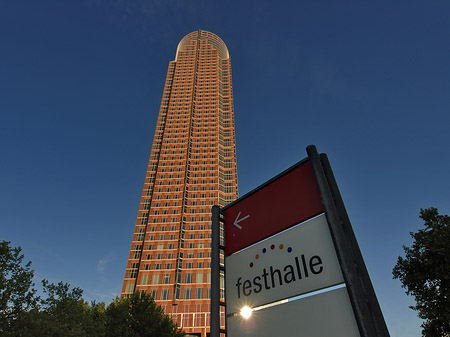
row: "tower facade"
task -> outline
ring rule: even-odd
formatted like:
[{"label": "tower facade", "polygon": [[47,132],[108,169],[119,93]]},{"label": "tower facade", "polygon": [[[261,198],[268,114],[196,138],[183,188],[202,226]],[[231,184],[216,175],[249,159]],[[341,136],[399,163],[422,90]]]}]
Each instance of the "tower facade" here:
[{"label": "tower facade", "polygon": [[175,59],[169,65],[137,218],[124,280],[121,296],[126,297],[136,291],[148,292],[188,335],[205,337],[209,334],[211,237],[211,207],[216,204],[222,207],[237,198],[237,177],[230,56],[227,47],[219,37],[209,32],[199,30],[186,35],[178,45]]}]

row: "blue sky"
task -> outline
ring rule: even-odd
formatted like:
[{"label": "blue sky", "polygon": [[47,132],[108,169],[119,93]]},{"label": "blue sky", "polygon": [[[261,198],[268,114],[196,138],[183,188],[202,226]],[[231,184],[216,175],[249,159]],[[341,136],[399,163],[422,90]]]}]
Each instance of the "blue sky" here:
[{"label": "blue sky", "polygon": [[219,1],[193,1],[17,0],[0,2],[0,237],[23,247],[27,259],[32,260],[37,280],[64,281],[84,289],[85,299],[109,302],[120,290],[168,64],[174,58],[178,41],[196,28],[214,32],[226,42],[232,59],[239,188],[241,196],[306,156],[306,146],[312,144],[328,154],[378,297],[392,336],[420,337],[420,321],[408,306],[413,303],[390,273],[403,246],[411,243],[409,232],[420,228],[419,209],[433,206],[443,213],[450,214],[449,114],[450,110],[450,2],[446,1]]}]

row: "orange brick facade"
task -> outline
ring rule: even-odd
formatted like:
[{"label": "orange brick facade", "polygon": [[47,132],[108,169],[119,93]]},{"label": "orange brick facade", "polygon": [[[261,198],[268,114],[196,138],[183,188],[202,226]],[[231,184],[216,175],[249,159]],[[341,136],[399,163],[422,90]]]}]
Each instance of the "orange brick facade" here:
[{"label": "orange brick facade", "polygon": [[[157,124],[126,270],[121,296],[127,296],[136,291],[148,292],[188,335],[205,337],[209,334],[211,237],[211,207],[215,204],[224,206],[237,198],[237,179],[230,57],[226,45],[217,35],[205,31],[195,31],[185,36],[178,45],[175,61],[170,61]],[[220,320],[224,323],[223,312]]]}]

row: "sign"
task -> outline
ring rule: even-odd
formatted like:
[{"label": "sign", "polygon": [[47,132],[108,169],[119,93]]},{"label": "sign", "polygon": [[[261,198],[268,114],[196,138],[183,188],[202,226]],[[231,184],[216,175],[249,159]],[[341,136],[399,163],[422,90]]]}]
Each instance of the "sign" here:
[{"label": "sign", "polygon": [[247,320],[238,315],[227,318],[227,330],[228,336],[239,337],[307,336],[310,337],[360,337],[356,321],[353,314],[346,287],[275,306],[253,312],[251,317]]},{"label": "sign", "polygon": [[324,214],[311,220],[269,238],[235,254],[227,257],[226,288],[227,312],[232,314],[240,311],[245,305],[253,308],[287,298],[336,285],[344,282],[338,259],[337,258],[325,216]]},{"label": "sign", "polygon": [[309,161],[303,161],[299,165],[276,177],[265,184],[254,192],[240,198],[238,202],[232,204],[224,209],[225,223],[225,235],[226,243],[225,254],[229,255],[257,242],[315,216],[323,212],[323,208],[311,166]]},{"label": "sign", "polygon": [[212,256],[211,305],[211,336],[220,336],[220,273],[223,269],[220,265],[220,212],[223,216],[225,243],[225,275],[226,329],[230,337],[306,336],[311,337],[333,336],[352,337],[390,337],[374,292],[326,154],[319,155],[315,146],[308,146],[308,157],[253,191],[220,210],[218,206],[213,206]]}]

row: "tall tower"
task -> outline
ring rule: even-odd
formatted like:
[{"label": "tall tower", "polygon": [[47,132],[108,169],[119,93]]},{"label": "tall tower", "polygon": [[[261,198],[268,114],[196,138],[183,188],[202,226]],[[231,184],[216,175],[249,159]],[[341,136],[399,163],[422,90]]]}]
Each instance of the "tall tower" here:
[{"label": "tall tower", "polygon": [[178,45],[175,59],[169,65],[159,114],[130,251],[121,296],[126,297],[136,291],[148,292],[188,335],[206,337],[209,332],[211,237],[211,207],[215,204],[224,206],[237,198],[237,179],[231,71],[230,59],[227,47],[219,37],[209,32],[199,30],[186,35]]}]

